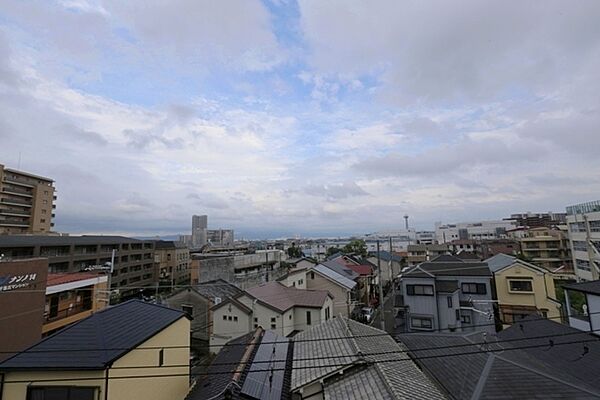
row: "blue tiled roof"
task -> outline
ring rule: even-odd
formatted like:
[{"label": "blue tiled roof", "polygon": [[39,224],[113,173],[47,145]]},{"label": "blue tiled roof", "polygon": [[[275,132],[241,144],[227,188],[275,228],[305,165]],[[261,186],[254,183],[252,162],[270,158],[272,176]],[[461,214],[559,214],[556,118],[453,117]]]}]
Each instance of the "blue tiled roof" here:
[{"label": "blue tiled roof", "polygon": [[112,362],[127,353],[181,318],[185,318],[185,314],[181,311],[171,309],[158,305],[147,303],[137,300],[130,301],[108,308],[65,328],[41,341],[24,351],[8,359],[0,364],[0,370],[31,369],[51,370],[55,369],[66,370],[93,370],[104,369]]}]

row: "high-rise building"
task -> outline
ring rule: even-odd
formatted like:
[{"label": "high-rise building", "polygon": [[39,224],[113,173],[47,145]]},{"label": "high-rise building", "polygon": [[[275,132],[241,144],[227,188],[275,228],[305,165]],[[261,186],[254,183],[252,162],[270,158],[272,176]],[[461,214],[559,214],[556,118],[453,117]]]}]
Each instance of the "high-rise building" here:
[{"label": "high-rise building", "polygon": [[234,242],[234,231],[229,229],[218,229],[214,230],[207,230],[207,242],[215,246],[232,246]]},{"label": "high-rise building", "polygon": [[8,168],[0,163],[0,234],[21,234],[25,233],[44,234],[48,233],[54,225],[52,221],[55,207],[54,202],[56,198],[52,179],[47,178]]},{"label": "high-rise building", "polygon": [[600,200],[579,204],[567,207],[567,219],[571,252],[576,275],[581,279],[586,280],[599,280],[600,274]]},{"label": "high-rise building", "polygon": [[201,247],[207,243],[207,219],[208,219],[207,215],[192,215],[192,247],[197,248]]}]

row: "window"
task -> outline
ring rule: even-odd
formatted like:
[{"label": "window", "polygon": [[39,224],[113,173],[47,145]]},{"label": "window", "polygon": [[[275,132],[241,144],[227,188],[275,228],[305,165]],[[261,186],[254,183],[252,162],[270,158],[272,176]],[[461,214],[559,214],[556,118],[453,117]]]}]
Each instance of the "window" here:
[{"label": "window", "polygon": [[407,285],[406,287],[408,296],[409,295],[420,296],[433,296],[433,286],[431,285]]},{"label": "window", "polygon": [[40,219],[40,223],[44,223],[47,221],[44,219]]},{"label": "window", "polygon": [[467,324],[471,324],[471,316],[467,315],[461,315],[461,323]]},{"label": "window", "polygon": [[328,306],[325,310],[325,319],[326,321],[330,319],[330,310]]},{"label": "window", "polygon": [[309,311],[306,312],[306,317],[307,325],[311,325],[312,324],[311,317],[311,312]]},{"label": "window", "polygon": [[42,202],[45,206],[46,204],[47,206],[48,202],[47,200],[43,200]]},{"label": "window", "polygon": [[228,320],[231,321],[232,321],[232,316],[228,316]]},{"label": "window", "polygon": [[587,243],[584,241],[573,241],[573,250],[576,251],[580,251],[587,252]]},{"label": "window", "polygon": [[514,292],[533,292],[532,284],[532,280],[515,280],[509,279],[509,291]]},{"label": "window", "polygon": [[190,318],[191,316],[192,318],[194,309],[192,305],[182,305],[181,307],[183,312],[185,312]]},{"label": "window", "polygon": [[254,319],[255,324],[256,323],[258,323],[258,319],[256,316]]},{"label": "window", "polygon": [[582,270],[587,271],[591,271],[590,265],[589,261],[586,260],[576,259],[576,268]]},{"label": "window", "polygon": [[424,330],[432,330],[433,326],[431,318],[411,317],[411,327],[415,329]]},{"label": "window", "polygon": [[276,317],[271,317],[271,323],[275,323],[276,321]]},{"label": "window", "polygon": [[96,396],[96,388],[90,387],[79,387],[57,386],[49,386],[43,387],[29,386],[27,390],[27,400],[95,400]]},{"label": "window", "polygon": [[223,320],[226,321],[227,320],[227,316],[225,315],[223,315]]},{"label": "window", "polygon": [[458,309],[456,309],[455,312],[456,320],[460,320],[461,318],[460,314],[460,310]]},{"label": "window", "polygon": [[255,323],[254,326],[255,329],[258,328],[258,324]]},{"label": "window", "polygon": [[453,306],[452,296],[447,296],[447,300],[448,308],[452,308]]},{"label": "window", "polygon": [[292,319],[292,315],[290,312],[289,319],[290,321]]},{"label": "window", "polygon": [[462,287],[462,292],[466,294],[487,294],[486,285],[482,283],[464,283],[460,286]]},{"label": "window", "polygon": [[46,214],[47,213],[46,209],[42,209],[41,212],[42,214]]},{"label": "window", "polygon": [[314,272],[310,272],[312,273],[310,275],[311,279],[315,279],[315,275]]},{"label": "window", "polygon": [[298,282],[298,285],[302,285],[304,283],[303,280],[304,279],[300,279]]},{"label": "window", "polygon": [[274,330],[276,329],[276,324],[271,324],[271,329]]},{"label": "window", "polygon": [[164,349],[160,349],[159,353],[158,362],[158,367],[163,366],[164,362]]},{"label": "window", "polygon": [[238,320],[238,317],[237,316],[233,316],[234,323],[235,322],[239,321]]}]

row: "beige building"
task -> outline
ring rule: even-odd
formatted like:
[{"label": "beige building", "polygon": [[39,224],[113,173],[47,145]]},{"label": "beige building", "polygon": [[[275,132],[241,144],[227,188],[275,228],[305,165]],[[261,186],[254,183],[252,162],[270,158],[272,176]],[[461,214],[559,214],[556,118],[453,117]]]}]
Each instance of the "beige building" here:
[{"label": "beige building", "polygon": [[188,248],[178,242],[170,241],[156,241],[155,246],[154,259],[160,283],[166,286],[174,286],[189,285],[191,281],[190,253]]},{"label": "beige building", "polygon": [[56,196],[55,195],[54,181],[51,179],[8,168],[0,163],[0,234],[21,234],[25,233],[44,234],[50,232],[53,225],[52,220],[54,213]]},{"label": "beige building", "polygon": [[511,324],[531,314],[539,314],[560,323],[561,311],[561,304],[556,298],[553,274],[545,269],[511,256],[503,254],[498,254],[485,261],[492,272],[494,277],[495,292],[500,314],[501,321],[506,324]]},{"label": "beige building", "polygon": [[520,242],[522,255],[534,264],[551,271],[557,270],[558,268],[563,267],[563,272],[572,271],[572,263],[568,236],[565,225],[563,229],[554,229],[546,227],[539,227],[526,230],[523,235],[519,240]]},{"label": "beige building", "polygon": [[0,398],[14,400],[48,399],[75,400],[129,400],[133,399],[156,400],[183,400],[189,389],[189,355],[190,323],[183,312],[139,301],[132,300],[101,311],[39,342],[25,351],[0,364],[0,371],[3,375]]},{"label": "beige building", "polygon": [[579,204],[567,207],[567,219],[574,269],[578,279],[587,281],[600,279],[600,200]]},{"label": "beige building", "polygon": [[328,320],[333,317],[333,297],[328,291],[299,289],[292,287],[287,287],[279,282],[270,282],[246,290],[240,295],[224,300],[212,308],[213,314],[213,331],[210,338],[211,351],[218,352],[220,346],[233,339],[248,333],[259,327],[272,331],[283,336],[288,336]]}]

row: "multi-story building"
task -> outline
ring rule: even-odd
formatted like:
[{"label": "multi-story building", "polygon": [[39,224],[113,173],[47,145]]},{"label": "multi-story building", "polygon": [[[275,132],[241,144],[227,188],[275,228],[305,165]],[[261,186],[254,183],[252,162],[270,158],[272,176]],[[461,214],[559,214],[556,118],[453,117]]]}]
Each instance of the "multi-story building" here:
[{"label": "multi-story building", "polygon": [[51,179],[12,169],[7,168],[0,164],[0,234],[21,234],[25,233],[42,234],[48,233],[54,225],[52,221],[55,207],[54,202],[56,198],[55,194],[54,181]]},{"label": "multi-story building", "polygon": [[506,238],[506,231],[516,227],[515,221],[498,220],[500,221],[485,221],[470,223],[442,224],[438,222],[435,227],[435,234],[437,243],[447,243],[456,240],[466,240],[471,239],[480,240],[499,239]]},{"label": "multi-story building", "polygon": [[576,274],[579,279],[588,280],[596,280],[600,278],[600,200],[579,204],[567,207],[567,218],[569,237],[574,268]]},{"label": "multi-story building", "polygon": [[479,262],[465,261],[451,255],[443,255],[431,261],[422,263],[401,274],[399,287],[401,300],[395,302],[398,310],[396,323],[406,332],[420,331],[470,331],[474,329],[495,332],[491,281],[492,275],[486,263]]},{"label": "multi-story building", "polygon": [[449,254],[450,250],[448,245],[444,244],[416,244],[414,245],[409,245],[407,248],[407,261],[408,265],[413,266],[423,262],[431,260],[441,255]]},{"label": "multi-story building", "polygon": [[9,259],[16,259],[24,257],[48,257],[49,273],[58,273],[77,272],[93,270],[109,270],[112,259],[113,249],[115,254],[113,271],[111,279],[111,289],[122,297],[126,297],[139,293],[141,287],[154,287],[158,282],[158,276],[154,264],[154,242],[118,236],[63,236],[41,235],[0,235],[0,254]]},{"label": "multi-story building", "polygon": [[203,246],[207,243],[207,215],[192,215],[192,225],[191,246],[194,248],[199,248]]},{"label": "multi-story building", "polygon": [[173,241],[161,241],[154,242],[155,248],[154,259],[161,284],[165,286],[172,286],[189,285],[191,281],[190,258],[189,249],[180,243]]},{"label": "multi-story building", "polygon": [[506,218],[506,220],[511,220],[516,222],[517,226],[531,228],[541,227],[545,227],[550,228],[558,225],[562,225],[566,223],[566,213],[556,213],[552,212],[542,213],[534,213],[529,212],[525,213],[512,214],[510,218]]},{"label": "multi-story building", "polygon": [[542,227],[527,229],[519,240],[521,249],[521,254],[532,263],[548,270],[553,271],[563,267],[562,270],[565,273],[572,270],[572,261],[569,241],[565,225],[565,229]]},{"label": "multi-story building", "polygon": [[573,328],[592,333],[600,337],[600,280],[595,280],[564,285],[565,292],[566,308],[569,325]]},{"label": "multi-story building", "polygon": [[213,230],[207,230],[206,233],[207,243],[208,243],[214,246],[221,247],[226,247],[233,246],[234,242],[234,231],[230,229],[217,229]]}]

